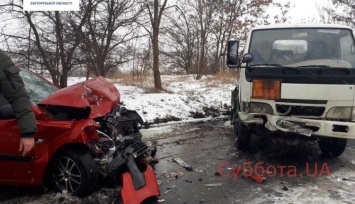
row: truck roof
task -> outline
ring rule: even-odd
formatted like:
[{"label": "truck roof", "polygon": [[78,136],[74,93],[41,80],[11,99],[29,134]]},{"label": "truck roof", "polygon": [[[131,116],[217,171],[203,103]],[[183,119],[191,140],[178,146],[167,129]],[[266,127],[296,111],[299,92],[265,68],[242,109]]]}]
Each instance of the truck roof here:
[{"label": "truck roof", "polygon": [[270,29],[287,28],[341,28],[350,29],[351,31],[351,27],[343,25],[335,24],[276,24],[272,25],[258,26],[251,29],[251,31],[255,30]]}]

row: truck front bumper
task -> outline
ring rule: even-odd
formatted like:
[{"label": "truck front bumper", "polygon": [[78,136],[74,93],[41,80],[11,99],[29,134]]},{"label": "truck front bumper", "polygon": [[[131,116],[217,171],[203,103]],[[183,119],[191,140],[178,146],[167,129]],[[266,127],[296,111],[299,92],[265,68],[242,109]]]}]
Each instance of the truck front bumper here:
[{"label": "truck front bumper", "polygon": [[[262,125],[264,124],[267,129],[271,131],[278,131],[298,133],[303,135],[310,136],[320,136],[340,138],[349,139],[355,139],[355,122],[332,121],[328,120],[320,119],[312,119],[288,116],[277,116],[265,114],[256,113],[252,113],[238,112],[239,119],[246,124],[258,124]],[[259,117],[264,116],[266,117]]]}]

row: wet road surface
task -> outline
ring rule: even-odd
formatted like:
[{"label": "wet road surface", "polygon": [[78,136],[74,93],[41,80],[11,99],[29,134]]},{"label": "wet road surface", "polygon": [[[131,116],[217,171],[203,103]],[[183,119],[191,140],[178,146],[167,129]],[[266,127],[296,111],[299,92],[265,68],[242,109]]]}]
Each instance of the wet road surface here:
[{"label": "wet road surface", "polygon": [[[253,136],[251,152],[241,152],[236,149],[233,128],[228,121],[214,121],[203,123],[186,125],[179,127],[168,127],[163,129],[166,133],[156,135],[146,136],[150,139],[158,139],[158,150],[157,157],[161,160],[154,166],[160,183],[161,197],[166,203],[278,203],[355,203],[355,197],[355,143],[351,141],[343,155],[337,158],[323,158],[316,142],[312,141],[300,141],[298,145],[282,144],[263,137]],[[192,165],[193,171],[188,171],[172,160],[174,156],[180,158],[188,164]],[[266,180],[261,184],[247,176],[257,168],[257,175],[262,175]],[[245,166],[247,171],[242,170],[243,165]]]},{"label": "wet road surface", "polygon": [[[204,122],[156,126],[149,129],[141,130],[145,141],[158,141],[158,151],[156,157],[160,160],[154,166],[162,195],[158,198],[161,203],[173,204],[224,203],[258,203],[262,204],[275,203],[355,203],[355,142],[350,141],[344,154],[337,158],[323,158],[315,141],[301,141],[297,146],[272,142],[269,138],[254,136],[252,142],[252,150],[248,152],[241,152],[236,149],[233,128],[228,121],[217,120]],[[37,189],[30,188],[0,188],[0,203],[115,203],[119,190],[103,188],[87,198],[79,198],[58,193],[39,194]],[[258,175],[263,175],[266,179],[263,183],[259,183],[247,176],[251,171],[255,175],[254,169],[258,169]],[[176,156],[192,166],[191,172],[172,160]],[[149,201],[148,203],[157,203],[157,201]],[[239,172],[237,176],[235,172]]]}]

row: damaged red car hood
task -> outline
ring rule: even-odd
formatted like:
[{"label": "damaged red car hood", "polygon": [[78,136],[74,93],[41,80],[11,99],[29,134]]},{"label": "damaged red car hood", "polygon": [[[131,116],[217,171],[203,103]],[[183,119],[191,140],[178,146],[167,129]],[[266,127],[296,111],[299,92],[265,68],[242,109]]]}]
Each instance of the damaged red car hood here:
[{"label": "damaged red car hood", "polygon": [[61,89],[54,93],[49,96],[37,105],[53,105],[73,107],[77,108],[81,108],[90,107],[91,109],[90,118],[94,118],[102,116],[108,113],[115,108],[118,103],[120,99],[120,95],[118,91],[113,84],[108,81],[103,77],[98,77]]}]

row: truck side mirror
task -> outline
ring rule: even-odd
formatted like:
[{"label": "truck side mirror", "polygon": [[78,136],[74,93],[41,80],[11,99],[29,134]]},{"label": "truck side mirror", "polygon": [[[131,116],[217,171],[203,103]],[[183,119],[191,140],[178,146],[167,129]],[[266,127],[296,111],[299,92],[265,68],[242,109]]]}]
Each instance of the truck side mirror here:
[{"label": "truck side mirror", "polygon": [[238,59],[238,55],[239,41],[235,40],[229,40],[227,44],[227,66],[230,68],[234,68],[238,67],[239,64]]},{"label": "truck side mirror", "polygon": [[242,63],[251,63],[253,60],[253,55],[251,53],[247,53],[243,56]]}]

